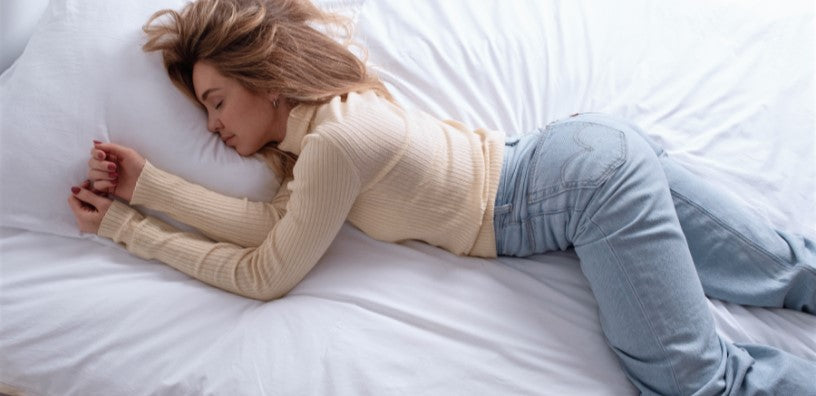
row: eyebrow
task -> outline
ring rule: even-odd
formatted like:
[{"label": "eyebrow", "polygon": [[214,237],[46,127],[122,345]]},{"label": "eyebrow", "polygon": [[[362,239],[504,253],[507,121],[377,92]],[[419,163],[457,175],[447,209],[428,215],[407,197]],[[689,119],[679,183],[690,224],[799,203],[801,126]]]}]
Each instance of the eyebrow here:
[{"label": "eyebrow", "polygon": [[210,92],[221,89],[222,88],[210,88],[203,93],[201,97],[201,102],[207,101],[206,100],[206,99]]}]

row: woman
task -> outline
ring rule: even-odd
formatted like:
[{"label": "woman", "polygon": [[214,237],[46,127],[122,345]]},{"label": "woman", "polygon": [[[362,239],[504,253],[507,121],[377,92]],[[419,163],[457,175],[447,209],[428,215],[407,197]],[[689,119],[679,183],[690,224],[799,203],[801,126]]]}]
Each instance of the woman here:
[{"label": "woman", "polygon": [[[523,138],[505,140],[503,134],[404,110],[392,101],[387,88],[346,48],[313,26],[343,26],[340,20],[304,1],[199,0],[179,12],[161,10],[146,24],[147,51],[161,51],[171,80],[208,113],[208,128],[242,156],[262,152],[284,182],[273,202],[263,203],[221,196],[158,169],[131,148],[95,142],[89,162],[89,180],[68,198],[81,230],[110,238],[140,257],[158,259],[202,281],[240,295],[263,300],[278,299],[296,285],[317,262],[347,220],[374,238],[387,241],[421,240],[458,254],[484,257],[523,256],[574,247],[598,303],[604,333],[633,383],[644,393],[672,394],[769,393],[807,394],[816,391],[816,364],[764,345],[735,345],[719,338],[704,295],[744,304],[816,311],[816,248],[811,241],[777,231],[692,177],[630,123],[599,114],[583,114],[561,120]],[[136,211],[131,204],[157,209],[201,230],[209,238],[186,233]],[[110,192],[130,205],[104,197]]]}]

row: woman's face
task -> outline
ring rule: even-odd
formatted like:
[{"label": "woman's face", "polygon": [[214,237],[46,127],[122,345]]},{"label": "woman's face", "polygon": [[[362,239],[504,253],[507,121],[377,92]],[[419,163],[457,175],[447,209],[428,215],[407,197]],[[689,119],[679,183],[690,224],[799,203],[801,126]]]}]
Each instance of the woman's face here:
[{"label": "woman's face", "polygon": [[[207,126],[211,132],[218,133],[225,144],[234,148],[241,156],[250,156],[270,142],[279,142],[285,138],[288,115],[290,108],[286,99],[274,93],[257,94],[243,87],[237,80],[223,76],[212,66],[205,62],[197,62],[193,69],[193,81],[196,97],[205,106],[208,116]],[[278,104],[277,109],[273,104],[276,100]]]}]

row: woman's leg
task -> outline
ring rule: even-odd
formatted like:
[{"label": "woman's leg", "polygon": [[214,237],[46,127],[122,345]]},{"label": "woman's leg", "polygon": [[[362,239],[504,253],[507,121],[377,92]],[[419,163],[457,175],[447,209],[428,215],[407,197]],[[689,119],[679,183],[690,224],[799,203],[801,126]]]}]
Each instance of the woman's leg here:
[{"label": "woman's leg", "polygon": [[[763,346],[740,347],[723,341],[718,336],[684,236],[675,212],[666,177],[653,150],[637,133],[578,117],[550,125],[541,141],[532,150],[529,144],[509,150],[511,162],[502,176],[514,179],[503,182],[497,202],[496,230],[498,254],[520,256],[566,248],[573,245],[581,261],[581,267],[598,302],[601,324],[610,345],[620,359],[630,379],[643,393],[678,394],[756,393],[763,390],[778,393],[812,394],[816,388],[816,364],[775,349]],[[514,156],[519,157],[518,165],[511,163]]]},{"label": "woman's leg", "polygon": [[624,120],[592,113],[581,115],[582,119],[614,125],[619,129],[631,129],[646,139],[658,157],[668,182],[676,211],[706,295],[715,298],[740,304],[767,307],[782,307],[816,314],[816,243],[804,237],[775,230],[766,220],[747,209],[737,201],[730,198],[728,193],[695,176],[682,166],[667,156],[663,149],[651,140],[635,125]]}]

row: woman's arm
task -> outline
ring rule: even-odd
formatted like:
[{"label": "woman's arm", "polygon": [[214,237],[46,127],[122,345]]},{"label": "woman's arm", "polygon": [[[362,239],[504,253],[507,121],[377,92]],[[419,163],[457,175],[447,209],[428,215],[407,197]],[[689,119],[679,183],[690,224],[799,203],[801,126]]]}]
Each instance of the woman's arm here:
[{"label": "woman's arm", "polygon": [[306,275],[326,251],[346,219],[361,188],[361,182],[355,168],[343,152],[320,136],[313,136],[305,147],[294,170],[295,178],[290,184],[291,196],[284,216],[273,227],[259,247],[244,248],[230,243],[216,242],[199,235],[183,232],[157,219],[144,216],[125,204],[114,200],[99,226],[98,234],[125,245],[130,252],[145,259],[157,259],[204,282],[240,295],[265,301],[283,296]]},{"label": "woman's arm", "polygon": [[137,181],[130,204],[138,205],[166,213],[175,219],[196,228],[209,237],[217,241],[232,243],[244,247],[257,247],[262,243],[274,226],[286,214],[286,206],[291,193],[288,187],[289,180],[282,183],[275,198],[270,202],[256,202],[243,198],[237,198],[223,195],[187,181],[153,166],[147,161]]},{"label": "woman's arm", "polygon": [[277,221],[283,216],[290,193],[285,181],[272,202],[252,202],[246,199],[235,198],[216,193],[156,168],[134,149],[116,144],[94,141],[94,147],[91,151],[88,176],[95,190],[111,193],[133,205],[138,205],[168,213],[172,217],[197,228],[204,234],[217,241],[228,242],[247,247],[259,246]]}]

